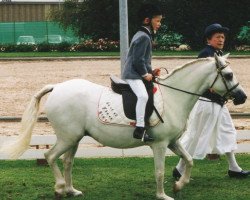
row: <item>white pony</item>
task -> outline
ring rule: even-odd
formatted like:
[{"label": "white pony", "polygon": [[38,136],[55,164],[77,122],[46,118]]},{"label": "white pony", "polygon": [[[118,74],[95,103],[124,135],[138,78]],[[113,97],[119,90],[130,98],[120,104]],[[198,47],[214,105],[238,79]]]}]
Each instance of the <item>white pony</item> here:
[{"label": "white pony", "polygon": [[[72,177],[71,173],[72,169],[73,159],[78,147],[78,143],[84,136],[88,135],[104,145],[117,148],[131,148],[146,145],[150,146],[153,151],[155,167],[155,173],[157,188],[156,194],[157,198],[165,200],[170,200],[174,199],[165,194],[164,189],[165,153],[168,147],[177,154],[183,157],[186,163],[186,169],[179,181],[175,183],[174,188],[175,192],[181,190],[184,185],[189,182],[191,170],[193,164],[192,157],[183,149],[178,140],[183,133],[185,129],[186,122],[190,112],[199,96],[190,94],[166,87],[168,85],[193,93],[202,94],[211,86],[216,93],[224,96],[228,99],[232,99],[238,104],[245,102],[246,96],[242,88],[237,82],[236,78],[232,74],[232,70],[228,67],[227,56],[219,57],[215,55],[215,58],[198,59],[176,69],[170,74],[158,79],[163,97],[165,110],[162,117],[165,123],[160,123],[149,130],[149,134],[153,136],[155,142],[145,143],[133,138],[133,133],[134,127],[126,126],[106,125],[100,122],[97,116],[98,101],[102,92],[106,87],[89,82],[85,80],[72,80],[54,85],[47,85],[32,97],[32,99],[22,118],[22,133],[17,141],[10,145],[2,149],[11,158],[17,158],[28,148],[30,141],[33,127],[37,119],[40,99],[47,93],[51,92],[45,105],[46,114],[57,136],[56,144],[44,155],[52,169],[55,179],[55,193],[60,196],[67,194],[75,196],[82,195],[82,192],[75,189],[72,184]],[[55,161],[63,154],[64,170],[64,177]]]}]

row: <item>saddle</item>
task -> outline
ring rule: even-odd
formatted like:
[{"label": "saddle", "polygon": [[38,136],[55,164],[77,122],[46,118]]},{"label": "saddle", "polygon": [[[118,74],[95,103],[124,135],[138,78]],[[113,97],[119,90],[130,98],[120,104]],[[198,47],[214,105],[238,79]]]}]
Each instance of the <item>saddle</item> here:
[{"label": "saddle", "polygon": [[[135,120],[136,118],[136,108],[137,98],[136,96],[130,87],[129,84],[117,77],[113,76],[110,77],[111,81],[111,87],[114,92],[119,94],[122,95],[123,108],[124,110],[125,115],[127,118]],[[146,87],[149,98],[146,106],[145,117],[145,121],[147,125],[149,120],[149,119],[152,114],[154,110],[154,100],[153,89],[154,87],[152,82],[144,81],[144,83]]]}]

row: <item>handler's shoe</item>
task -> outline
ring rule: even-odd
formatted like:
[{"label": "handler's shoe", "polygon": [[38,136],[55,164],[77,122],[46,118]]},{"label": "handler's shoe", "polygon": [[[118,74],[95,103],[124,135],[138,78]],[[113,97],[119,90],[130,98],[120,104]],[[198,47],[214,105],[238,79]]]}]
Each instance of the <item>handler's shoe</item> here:
[{"label": "handler's shoe", "polygon": [[143,127],[136,127],[136,128],[133,133],[133,137],[137,139],[141,139],[143,143],[144,142],[150,142],[154,141],[154,139],[146,133],[146,129]]},{"label": "handler's shoe", "polygon": [[174,167],[173,173],[172,171],[172,175],[175,180],[179,180],[182,175],[181,174],[176,167],[175,169]]},{"label": "handler's shoe", "polygon": [[250,176],[250,171],[243,171],[243,170],[239,172],[228,170],[228,173],[229,177],[234,178],[246,178],[249,174]]}]

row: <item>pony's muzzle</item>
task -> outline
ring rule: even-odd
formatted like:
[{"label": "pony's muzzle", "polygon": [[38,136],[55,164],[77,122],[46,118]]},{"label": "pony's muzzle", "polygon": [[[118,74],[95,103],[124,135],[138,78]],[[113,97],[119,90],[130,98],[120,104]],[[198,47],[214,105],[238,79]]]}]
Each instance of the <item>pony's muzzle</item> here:
[{"label": "pony's muzzle", "polygon": [[238,91],[237,91],[234,93],[233,93],[232,97],[234,98],[233,101],[234,105],[237,105],[245,103],[245,102],[247,98],[246,94],[244,94],[246,93],[240,90]]}]

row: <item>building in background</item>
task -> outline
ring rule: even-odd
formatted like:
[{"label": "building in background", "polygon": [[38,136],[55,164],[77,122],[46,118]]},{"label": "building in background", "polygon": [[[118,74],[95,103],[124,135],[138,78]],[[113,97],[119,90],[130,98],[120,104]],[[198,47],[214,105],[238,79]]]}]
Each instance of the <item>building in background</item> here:
[{"label": "building in background", "polygon": [[65,0],[39,0],[35,1],[29,0],[0,0],[0,22],[15,22],[42,21],[47,21],[48,19],[48,14],[49,12],[59,8],[60,6],[64,1]]},{"label": "building in background", "polygon": [[37,44],[45,42],[50,43],[56,43],[65,42],[74,43],[78,42],[78,39],[71,30],[64,30],[60,27],[58,23],[50,21],[48,17],[50,12],[53,12],[53,10],[59,9],[64,0],[4,0],[0,0],[0,44],[20,44],[20,40],[24,42],[22,43],[33,44],[33,43]]}]

